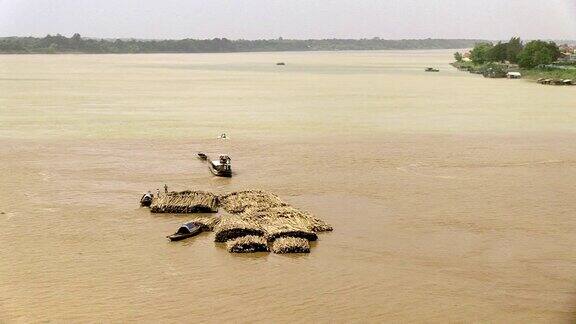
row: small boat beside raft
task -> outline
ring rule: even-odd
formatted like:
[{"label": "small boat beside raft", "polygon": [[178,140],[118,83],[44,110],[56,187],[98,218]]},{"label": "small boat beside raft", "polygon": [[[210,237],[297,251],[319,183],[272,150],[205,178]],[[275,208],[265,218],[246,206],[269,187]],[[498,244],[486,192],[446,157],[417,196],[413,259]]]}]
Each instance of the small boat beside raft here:
[{"label": "small boat beside raft", "polygon": [[204,161],[208,159],[208,156],[205,154],[201,152],[200,151],[197,155],[200,160],[204,160]]},{"label": "small boat beside raft", "polygon": [[203,231],[203,227],[202,225],[195,222],[190,222],[182,225],[178,230],[178,231],[171,235],[170,235],[166,237],[172,241],[178,241],[186,239],[195,236],[199,234]]},{"label": "small boat beside raft", "polygon": [[152,203],[153,199],[153,194],[149,191],[141,197],[140,204],[141,207],[150,207]]},{"label": "small boat beside raft", "polygon": [[217,176],[224,177],[232,177],[231,160],[229,156],[227,155],[220,155],[218,160],[214,160],[209,162],[209,168],[212,173]]}]

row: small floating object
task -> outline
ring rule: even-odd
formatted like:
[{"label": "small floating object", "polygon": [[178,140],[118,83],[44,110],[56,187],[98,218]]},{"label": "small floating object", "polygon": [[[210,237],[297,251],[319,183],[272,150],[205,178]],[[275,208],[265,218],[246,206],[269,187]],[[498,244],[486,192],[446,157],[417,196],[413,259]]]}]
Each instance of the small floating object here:
[{"label": "small floating object", "polygon": [[153,199],[153,194],[149,191],[141,197],[140,203],[141,207],[150,207],[152,203]]},{"label": "small floating object", "polygon": [[209,157],[205,154],[201,152],[200,151],[197,155],[200,160],[207,160],[208,158]]},{"label": "small floating object", "polygon": [[204,227],[204,226],[198,223],[194,222],[190,222],[182,225],[178,230],[178,231],[171,235],[170,235],[166,237],[172,241],[178,241],[186,239],[195,236],[199,234],[203,231]]},{"label": "small floating object", "polygon": [[222,139],[228,139],[228,135],[225,133],[223,133],[217,138]]},{"label": "small floating object", "polygon": [[428,67],[425,69],[425,72],[439,72],[440,70],[436,68]]},{"label": "small floating object", "polygon": [[279,62],[275,64],[278,66],[283,66],[287,65],[283,62]]},{"label": "small floating object", "polygon": [[217,176],[224,177],[232,177],[231,161],[230,157],[227,155],[220,155],[218,160],[214,160],[209,162],[209,168],[212,173]]}]

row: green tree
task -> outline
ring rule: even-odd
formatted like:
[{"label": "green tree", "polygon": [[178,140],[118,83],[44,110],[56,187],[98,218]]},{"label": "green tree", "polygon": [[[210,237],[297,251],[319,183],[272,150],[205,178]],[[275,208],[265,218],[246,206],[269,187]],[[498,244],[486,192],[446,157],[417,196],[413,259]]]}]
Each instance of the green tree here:
[{"label": "green tree", "polygon": [[58,49],[58,45],[55,43],[51,43],[47,49],[47,53],[52,54],[56,53]]},{"label": "green tree", "polygon": [[521,52],[523,49],[523,45],[521,39],[518,37],[513,37],[507,44],[507,49],[506,53],[507,59],[510,62],[515,64],[518,63],[518,56]]},{"label": "green tree", "polygon": [[474,47],[470,53],[470,57],[472,61],[476,64],[481,64],[485,63],[489,61],[489,55],[490,51],[493,47],[493,43],[479,43],[474,46]]},{"label": "green tree", "polygon": [[456,52],[455,54],[454,52],[454,57],[457,62],[462,62],[463,58],[463,56],[460,52]]},{"label": "green tree", "polygon": [[538,40],[536,41],[532,41],[526,44],[526,45],[522,51],[518,56],[518,61],[521,67],[528,68],[533,68],[541,65],[545,65],[550,64],[554,62],[561,57],[561,52],[558,47],[554,42],[546,42]]},{"label": "green tree", "polygon": [[502,62],[506,61],[507,57],[507,45],[508,44],[499,42],[499,43],[492,47],[489,51],[487,55],[487,60],[491,62]]}]

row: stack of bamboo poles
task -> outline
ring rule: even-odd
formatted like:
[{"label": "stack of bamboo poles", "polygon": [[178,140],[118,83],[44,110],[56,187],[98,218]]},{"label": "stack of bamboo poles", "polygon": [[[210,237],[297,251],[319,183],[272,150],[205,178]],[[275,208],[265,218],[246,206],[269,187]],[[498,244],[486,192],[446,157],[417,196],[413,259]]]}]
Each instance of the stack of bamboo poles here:
[{"label": "stack of bamboo poles", "polygon": [[248,190],[217,196],[209,192],[195,191],[173,192],[166,195],[154,198],[151,208],[152,212],[177,213],[183,213],[209,211],[217,211],[220,205],[228,214],[221,217],[207,216],[198,216],[191,220],[203,226],[205,231],[215,231],[215,242],[226,243],[227,250],[232,253],[245,253],[271,251],[275,253],[310,253],[310,242],[318,239],[317,232],[332,231],[332,227],[324,221],[315,217],[309,213],[295,208],[281,200],[278,196],[264,191]]},{"label": "stack of bamboo poles", "polygon": [[244,236],[248,235],[257,236],[263,236],[264,233],[259,224],[245,220],[240,217],[231,215],[227,215],[222,217],[219,223],[215,227],[215,242],[222,243]]},{"label": "stack of bamboo poles", "polygon": [[195,216],[194,218],[189,221],[195,223],[203,228],[203,231],[213,231],[215,226],[220,222],[220,218],[215,216]]},{"label": "stack of bamboo poles", "polygon": [[332,226],[306,212],[301,211],[285,203],[276,195],[262,191],[242,191],[220,196],[221,206],[228,212],[235,215],[227,217],[225,222],[219,223],[223,230],[217,229],[217,241],[222,242],[227,233],[240,233],[232,238],[233,239],[246,235],[251,235],[251,233],[244,234],[247,228],[263,233],[255,235],[264,238],[266,242],[271,244],[273,253],[306,253],[310,251],[309,241],[316,241],[318,237],[316,232],[332,231]]},{"label": "stack of bamboo poles", "polygon": [[287,206],[277,195],[263,191],[253,190],[234,192],[223,195],[220,196],[220,204],[228,213],[235,214],[243,213],[250,210],[266,210],[274,207]]},{"label": "stack of bamboo poles", "polygon": [[233,253],[246,253],[263,252],[267,252],[268,248],[266,239],[262,236],[252,235],[246,235],[227,241],[226,245],[228,252]]},{"label": "stack of bamboo poles", "polygon": [[309,241],[303,238],[293,237],[281,237],[274,240],[272,244],[272,249],[271,247],[272,252],[279,254],[294,253],[310,253],[310,246]]},{"label": "stack of bamboo poles", "polygon": [[184,191],[180,192],[171,192],[154,198],[150,207],[152,213],[188,213],[211,212],[218,212],[218,196],[214,195],[213,193],[201,191]]}]

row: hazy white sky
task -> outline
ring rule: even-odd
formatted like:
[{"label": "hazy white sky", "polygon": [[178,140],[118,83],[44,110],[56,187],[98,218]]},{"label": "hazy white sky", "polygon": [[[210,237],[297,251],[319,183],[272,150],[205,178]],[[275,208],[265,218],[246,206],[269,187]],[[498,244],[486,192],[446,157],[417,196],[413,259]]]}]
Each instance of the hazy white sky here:
[{"label": "hazy white sky", "polygon": [[0,36],[43,36],[48,33],[70,35],[78,31],[82,36],[113,38],[205,38],[224,37],[232,39],[287,38],[364,38],[379,37],[389,39],[414,38],[463,38],[506,39],[515,34],[524,38],[576,39],[576,0],[235,0],[0,0]]}]

